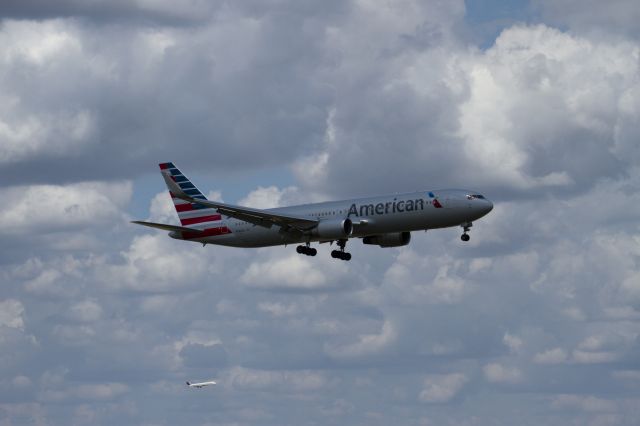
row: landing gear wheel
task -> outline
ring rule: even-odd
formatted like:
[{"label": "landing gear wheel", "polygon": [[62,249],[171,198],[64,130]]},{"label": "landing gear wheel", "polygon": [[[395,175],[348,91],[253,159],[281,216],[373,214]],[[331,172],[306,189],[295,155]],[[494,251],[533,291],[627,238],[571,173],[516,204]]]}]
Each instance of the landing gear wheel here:
[{"label": "landing gear wheel", "polygon": [[317,253],[317,249],[313,248],[308,245],[306,246],[300,245],[296,247],[296,252],[300,254],[304,254],[308,256],[315,256]]},{"label": "landing gear wheel", "polygon": [[334,258],[349,261],[352,257],[350,253],[344,251],[346,244],[346,240],[339,240],[337,244],[342,249],[340,250],[333,250],[331,253],[331,257]]},{"label": "landing gear wheel", "polygon": [[465,242],[469,241],[470,240],[470,236],[467,234],[472,226],[472,222],[468,222],[461,225],[463,228],[463,233],[461,236],[461,240]]}]

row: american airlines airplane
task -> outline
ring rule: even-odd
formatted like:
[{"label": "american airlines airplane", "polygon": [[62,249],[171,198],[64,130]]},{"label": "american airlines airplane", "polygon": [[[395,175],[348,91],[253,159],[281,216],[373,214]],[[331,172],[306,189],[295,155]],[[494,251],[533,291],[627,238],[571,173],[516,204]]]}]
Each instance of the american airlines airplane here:
[{"label": "american airlines airplane", "polygon": [[160,169],[169,191],[182,226],[139,221],[133,223],[169,231],[169,237],[182,240],[236,247],[260,247],[295,244],[299,244],[296,249],[299,254],[315,257],[317,250],[309,245],[313,242],[336,242],[339,249],[331,252],[331,257],[347,261],[351,259],[351,254],[345,251],[347,240],[359,237],[364,244],[377,245],[381,247],[394,247],[408,245],[413,231],[459,226],[463,228],[462,241],[468,241],[472,222],[481,218],[492,210],[493,204],[480,193],[464,190],[433,190],[348,200],[327,202],[268,209],[256,209],[208,200],[173,163],[161,163]]}]

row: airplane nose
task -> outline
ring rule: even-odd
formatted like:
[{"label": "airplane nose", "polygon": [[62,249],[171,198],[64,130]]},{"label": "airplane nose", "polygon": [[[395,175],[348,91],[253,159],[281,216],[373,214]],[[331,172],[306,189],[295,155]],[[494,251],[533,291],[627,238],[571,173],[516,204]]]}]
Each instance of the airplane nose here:
[{"label": "airplane nose", "polygon": [[484,207],[484,213],[485,215],[489,213],[493,208],[493,203],[490,201],[485,199],[486,203]]}]

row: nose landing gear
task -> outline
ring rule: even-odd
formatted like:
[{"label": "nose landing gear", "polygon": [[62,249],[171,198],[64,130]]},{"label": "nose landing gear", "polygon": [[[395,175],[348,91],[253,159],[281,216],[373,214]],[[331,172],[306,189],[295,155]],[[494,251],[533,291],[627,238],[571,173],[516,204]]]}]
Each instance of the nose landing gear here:
[{"label": "nose landing gear", "polygon": [[462,241],[466,242],[470,240],[470,236],[467,234],[472,226],[472,223],[470,222],[460,225],[463,227],[463,233],[460,238],[461,238]]},{"label": "nose landing gear", "polygon": [[331,253],[331,257],[347,261],[349,261],[352,257],[350,253],[344,251],[346,246],[347,240],[339,240],[338,239],[337,244],[340,248],[340,250],[333,250]]},{"label": "nose landing gear", "polygon": [[314,248],[310,247],[308,242],[306,246],[300,245],[296,247],[296,251],[300,254],[304,254],[308,256],[314,256],[317,254],[317,250]]}]

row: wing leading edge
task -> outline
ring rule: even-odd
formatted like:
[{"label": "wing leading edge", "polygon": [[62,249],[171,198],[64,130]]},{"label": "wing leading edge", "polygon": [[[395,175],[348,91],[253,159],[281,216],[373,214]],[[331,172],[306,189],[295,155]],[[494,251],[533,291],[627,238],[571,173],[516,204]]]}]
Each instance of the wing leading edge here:
[{"label": "wing leading edge", "polygon": [[162,171],[162,175],[173,196],[197,204],[216,209],[221,214],[260,226],[270,228],[274,225],[280,226],[284,229],[288,229],[292,228],[299,231],[304,231],[312,229],[318,224],[319,220],[296,216],[273,213],[268,211],[233,205],[212,201],[193,198],[184,192],[180,187],[168,173]]}]

